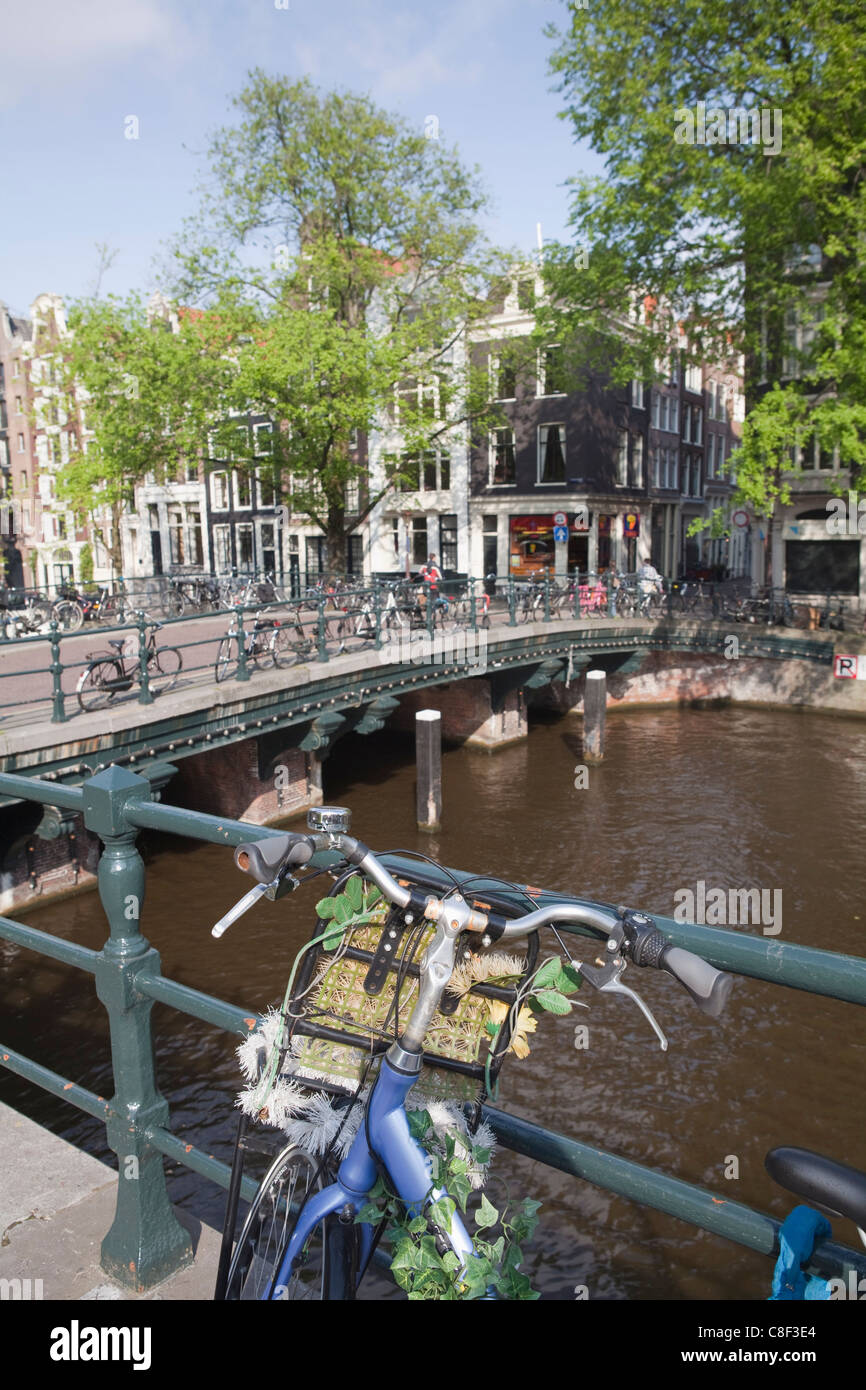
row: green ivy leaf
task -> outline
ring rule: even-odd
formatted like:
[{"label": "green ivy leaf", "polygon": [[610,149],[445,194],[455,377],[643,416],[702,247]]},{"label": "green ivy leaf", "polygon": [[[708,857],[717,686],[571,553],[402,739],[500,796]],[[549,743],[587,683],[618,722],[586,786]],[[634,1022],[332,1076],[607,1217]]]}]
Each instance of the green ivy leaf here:
[{"label": "green ivy leaf", "polygon": [[331,919],[335,916],[338,899],[330,897],[325,897],[316,904],[316,911],[318,918],[325,921]]},{"label": "green ivy leaf", "polygon": [[355,1224],[375,1224],[382,1220],[385,1215],[385,1211],[376,1204],[369,1202],[362,1206],[355,1217]]},{"label": "green ivy leaf", "polygon": [[483,1195],[479,1209],[475,1214],[475,1220],[476,1226],[480,1229],[485,1229],[495,1225],[499,1218],[499,1214],[489,1201],[485,1194]]}]

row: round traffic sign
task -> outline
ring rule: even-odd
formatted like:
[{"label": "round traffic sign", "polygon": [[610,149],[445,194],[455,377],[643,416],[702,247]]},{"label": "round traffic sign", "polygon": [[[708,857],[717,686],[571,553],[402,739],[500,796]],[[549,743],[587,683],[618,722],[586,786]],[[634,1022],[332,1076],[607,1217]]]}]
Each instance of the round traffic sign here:
[{"label": "round traffic sign", "polygon": [[567,525],[567,515],[560,511],[554,514],[554,526],[563,526]]},{"label": "round traffic sign", "polygon": [[743,509],[737,509],[732,516],[732,521],[738,528],[743,529],[749,525],[750,521],[750,515]]}]

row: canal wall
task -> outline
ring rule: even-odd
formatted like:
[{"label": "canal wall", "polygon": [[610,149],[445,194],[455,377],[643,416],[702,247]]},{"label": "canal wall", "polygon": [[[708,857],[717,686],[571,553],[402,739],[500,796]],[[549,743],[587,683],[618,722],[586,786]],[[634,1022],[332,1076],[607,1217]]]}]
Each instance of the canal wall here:
[{"label": "canal wall", "polygon": [[[754,707],[796,709],[839,716],[866,717],[866,681],[840,678],[834,675],[834,664],[819,664],[805,661],[676,652],[648,652],[637,671],[626,674],[608,674],[608,712],[644,706],[690,705],[720,701]],[[559,681],[535,693],[535,705],[567,713],[582,714],[585,678],[582,674],[569,684]],[[866,654],[866,640],[845,636],[836,643],[837,654]]]}]

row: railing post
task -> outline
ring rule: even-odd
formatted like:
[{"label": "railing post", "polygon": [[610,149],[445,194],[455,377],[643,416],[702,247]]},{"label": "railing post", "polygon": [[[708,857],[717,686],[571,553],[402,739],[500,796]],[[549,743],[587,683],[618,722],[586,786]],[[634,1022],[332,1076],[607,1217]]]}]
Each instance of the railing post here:
[{"label": "railing post", "polygon": [[611,569],[605,571],[604,579],[607,592],[607,611],[609,617],[616,617],[616,588],[614,584]]},{"label": "railing post", "polygon": [[50,627],[51,664],[49,668],[52,674],[53,682],[53,707],[51,722],[65,722],[67,717],[65,713],[64,700],[64,694],[62,688],[62,678],[63,666],[60,657],[60,640],[58,634],[58,625],[56,620],[51,620]]},{"label": "railing post", "polygon": [[515,591],[514,576],[510,574],[508,578],[508,598],[509,616],[508,625],[512,627],[516,625],[516,598]]},{"label": "railing post", "polygon": [[96,970],[96,993],[109,1014],[114,1092],[106,1114],[107,1139],[118,1158],[117,1204],[113,1223],[102,1243],[101,1266],[117,1281],[140,1292],[156,1284],[192,1261],[191,1237],[176,1219],[168,1199],[161,1152],[149,1141],[152,1127],[169,1128],[169,1109],[156,1084],[150,1017],[153,1003],[136,987],[139,974],[160,975],[160,956],[140,932],[139,921],[145,893],[145,867],[135,844],[137,832],[125,818],[128,803],[151,799],[148,781],[115,764],[84,783],[84,823],[100,837],[104,846],[98,869],[99,894],[111,929]]},{"label": "railing post", "polygon": [[243,602],[235,605],[235,620],[236,624],[235,637],[237,642],[238,652],[236,679],[240,681],[249,681],[251,677],[247,658],[243,620]]},{"label": "railing post", "polygon": [[382,615],[382,609],[379,582],[375,582],[373,592],[373,601],[375,621],[375,638],[374,645],[377,650],[381,649],[382,645],[381,629]]},{"label": "railing post", "polygon": [[546,569],[544,579],[544,621],[549,622],[551,617],[550,608],[550,578],[549,571]]},{"label": "railing post", "polygon": [[318,658],[320,662],[327,662],[329,658],[326,642],[325,621],[324,613],[325,597],[320,595],[318,601],[317,623],[318,643]]},{"label": "railing post", "polygon": [[667,617],[670,619],[673,615],[673,587],[674,583],[673,579],[669,579],[664,582],[667,584]]},{"label": "railing post", "polygon": [[433,590],[431,583],[425,580],[423,591],[426,597],[426,606],[425,610],[427,631],[432,643],[434,627]]},{"label": "railing post", "polygon": [[472,632],[477,632],[477,603],[475,591],[475,581],[470,579],[470,624]]},{"label": "railing post", "polygon": [[140,611],[137,615],[137,620],[139,643],[139,651],[138,655],[140,690],[138,702],[144,704],[154,704],[154,695],[150,688],[148,665],[147,639],[144,613]]}]

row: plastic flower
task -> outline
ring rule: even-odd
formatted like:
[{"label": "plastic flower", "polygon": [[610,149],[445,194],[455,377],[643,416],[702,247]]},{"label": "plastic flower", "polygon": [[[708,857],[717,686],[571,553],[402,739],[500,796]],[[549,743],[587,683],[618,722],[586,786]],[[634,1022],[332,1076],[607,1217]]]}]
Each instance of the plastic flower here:
[{"label": "plastic flower", "polygon": [[[510,1045],[508,1050],[521,1059],[527,1057],[530,1051],[528,1040],[528,1035],[536,1030],[537,1020],[529,1008],[525,1006],[520,1009],[512,1034]],[[509,1006],[503,1002],[496,1000],[490,1000],[487,1005],[491,1022],[500,1026],[505,1022],[509,1012]]]}]

